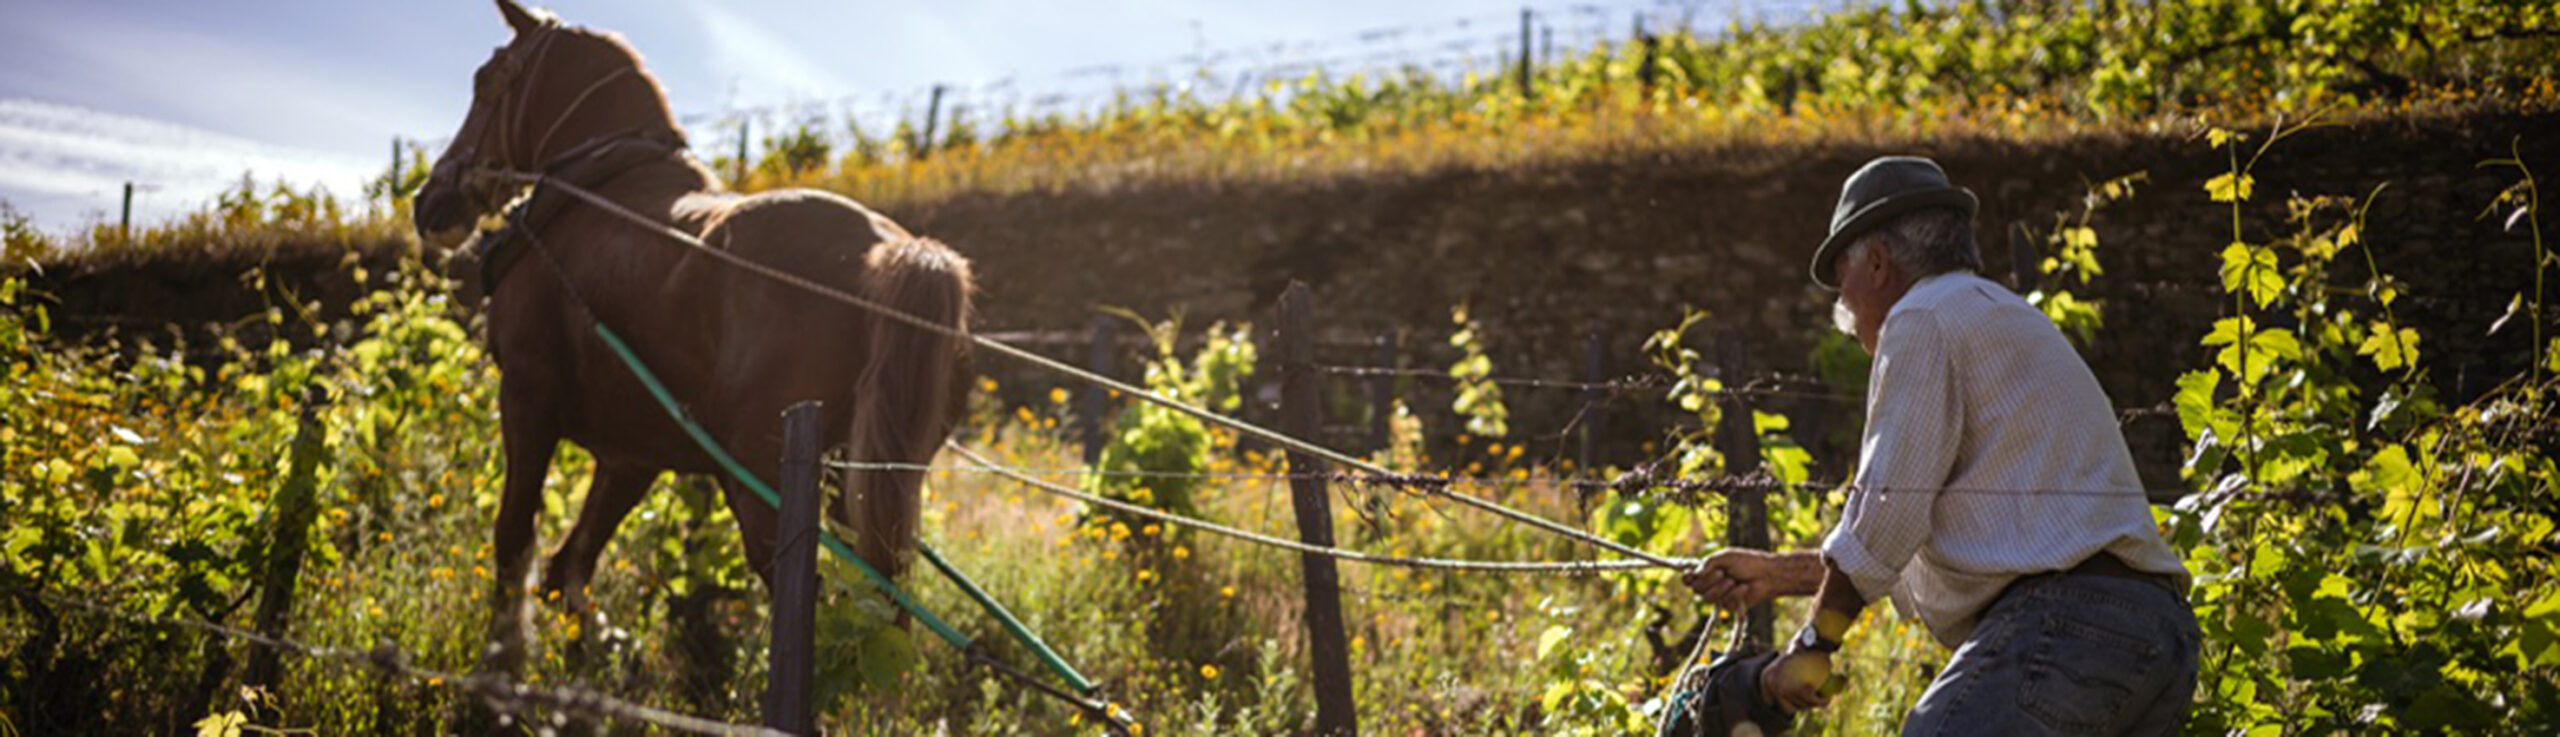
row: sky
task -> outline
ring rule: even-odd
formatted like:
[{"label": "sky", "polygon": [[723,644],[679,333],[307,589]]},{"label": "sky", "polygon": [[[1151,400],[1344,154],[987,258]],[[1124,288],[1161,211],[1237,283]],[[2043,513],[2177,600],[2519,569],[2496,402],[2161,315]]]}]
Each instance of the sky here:
[{"label": "sky", "polygon": [[[489,0],[225,0],[8,0],[0,3],[0,201],[52,232],[115,219],[124,182],[136,182],[135,221],[151,222],[197,208],[246,175],[360,198],[361,182],[385,170],[395,137],[439,147],[468,108],[472,70],[511,35]],[[1171,79],[1233,90],[1255,85],[1251,70],[1282,63],[1328,60],[1336,67],[1464,57],[1490,61],[1515,43],[1522,5],[1456,0],[1081,0],[1076,2],[775,0],[771,2],[556,0],[545,5],[570,23],[620,32],[640,51],[700,145],[725,137],[741,111],[767,111],[762,120],[821,111],[834,117],[915,116],[932,85],[951,85],[951,104],[1025,104]],[[1604,34],[1622,38],[1640,11],[1667,25],[1685,16],[1716,27],[1747,6],[1755,18],[1823,0],[1590,0],[1573,4],[1529,4],[1562,49]]]}]

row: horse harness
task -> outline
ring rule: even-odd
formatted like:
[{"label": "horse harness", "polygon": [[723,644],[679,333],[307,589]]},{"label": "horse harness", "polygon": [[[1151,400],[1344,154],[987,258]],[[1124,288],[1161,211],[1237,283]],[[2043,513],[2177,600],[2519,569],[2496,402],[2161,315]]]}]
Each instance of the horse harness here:
[{"label": "horse harness", "polygon": [[678,133],[662,129],[640,129],[592,139],[556,157],[540,169],[544,179],[534,184],[530,192],[506,213],[502,228],[480,235],[465,251],[465,255],[479,263],[477,271],[479,294],[492,295],[500,282],[526,253],[525,243],[576,200],[557,188],[544,186],[552,181],[590,190],[638,166],[686,151],[686,144]]}]

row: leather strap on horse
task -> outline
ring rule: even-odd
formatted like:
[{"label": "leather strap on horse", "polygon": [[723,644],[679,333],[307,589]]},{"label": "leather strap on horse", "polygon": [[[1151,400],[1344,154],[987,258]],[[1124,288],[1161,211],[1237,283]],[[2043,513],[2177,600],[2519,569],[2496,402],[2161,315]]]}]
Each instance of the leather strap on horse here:
[{"label": "leather strap on horse", "polygon": [[544,163],[544,177],[533,185],[532,192],[506,213],[504,227],[478,237],[464,253],[478,262],[478,291],[483,296],[493,294],[501,280],[525,254],[521,243],[546,226],[561,210],[575,203],[557,187],[545,187],[544,183],[563,184],[584,189],[605,183],[639,165],[662,159],[686,150],[681,136],[665,129],[635,129],[589,140]]}]

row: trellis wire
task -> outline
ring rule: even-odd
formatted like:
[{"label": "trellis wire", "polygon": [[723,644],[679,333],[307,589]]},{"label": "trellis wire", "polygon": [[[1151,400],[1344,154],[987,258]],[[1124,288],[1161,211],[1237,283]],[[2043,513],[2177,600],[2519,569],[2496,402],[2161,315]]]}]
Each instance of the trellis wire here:
[{"label": "trellis wire", "polygon": [[[1650,568],[1657,564],[1642,560],[1546,561],[1517,562],[1386,556],[1334,547],[1319,546],[1266,535],[1085,492],[1037,478],[1027,472],[999,465],[975,451],[953,442],[944,446],[977,465],[962,467],[942,467],[892,463],[836,463],[837,467],[852,470],[916,471],[921,470],[960,470],[992,473],[1048,493],[1105,508],[1216,534],[1256,544],[1360,563],[1422,569],[1528,573],[1581,573]],[[1694,566],[1694,561],[1680,561],[1685,566]]]},{"label": "trellis wire", "polygon": [[[1017,480],[1071,476],[1274,482],[1313,479],[1332,482],[1413,489],[1458,486],[1495,486],[1523,484],[1524,480],[1420,473],[1380,474],[1346,472],[1284,473],[1193,472],[1075,468],[1028,468],[999,466],[953,443],[948,446],[976,465],[942,465],[884,462],[824,461],[826,465],[841,470],[996,474]],[[1612,479],[1557,479],[1547,482],[1554,486],[1592,492],[1663,490],[1700,497],[1737,491],[1825,491],[1853,489],[1853,483],[1828,481],[1787,482],[1765,473],[1681,478],[1666,476],[1654,467],[1640,467]],[[2332,504],[2343,499],[2337,495],[2303,490],[2241,489],[2210,491],[2163,487],[2131,487],[2112,489],[1953,487],[1892,489],[1885,493],[2027,496],[2158,496],[2209,495],[2219,499]]]}]

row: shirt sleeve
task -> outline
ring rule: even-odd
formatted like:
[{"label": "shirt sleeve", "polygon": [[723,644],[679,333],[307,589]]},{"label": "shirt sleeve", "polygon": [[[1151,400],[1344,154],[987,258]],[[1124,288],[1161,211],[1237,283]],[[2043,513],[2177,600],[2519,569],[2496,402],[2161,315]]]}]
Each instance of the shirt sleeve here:
[{"label": "shirt sleeve", "polygon": [[1863,598],[1871,603],[1889,596],[1904,567],[1931,534],[1934,502],[1950,477],[1963,430],[1959,388],[1951,366],[1955,351],[1934,312],[1927,310],[1909,310],[1890,316],[1882,329],[1870,383],[1869,404],[1859,469],[1840,522],[1823,543],[1823,554],[1853,581]]}]

